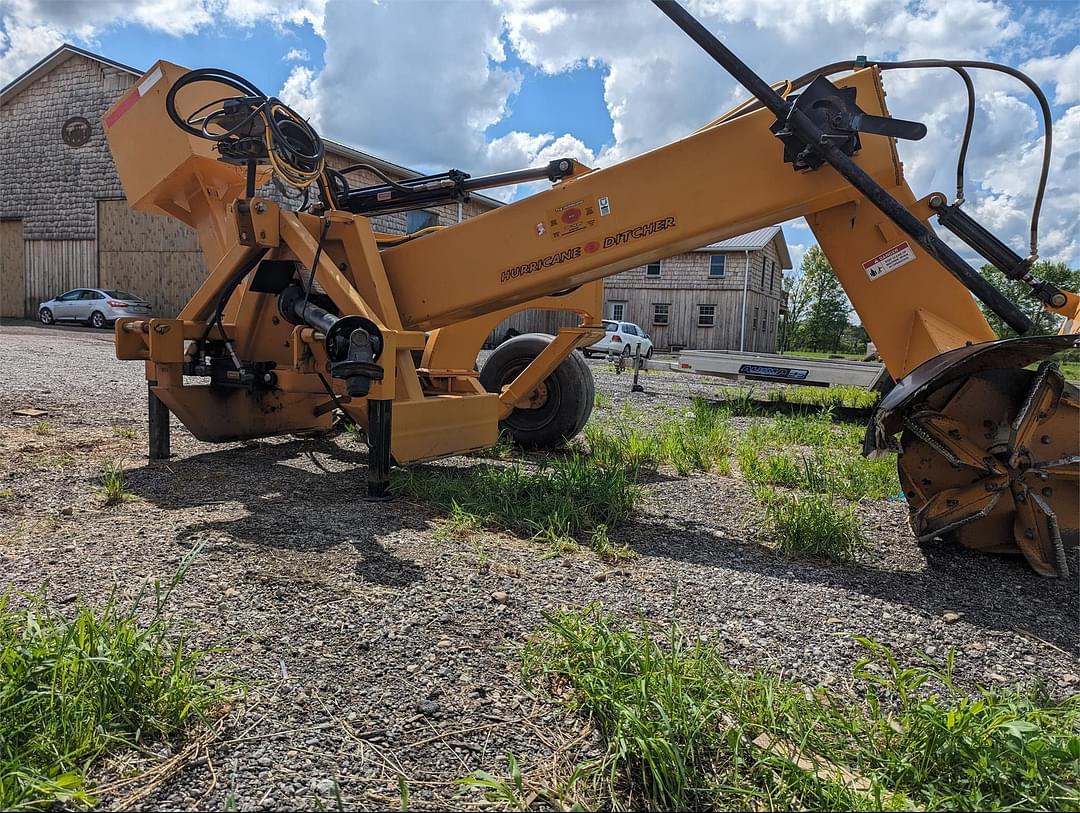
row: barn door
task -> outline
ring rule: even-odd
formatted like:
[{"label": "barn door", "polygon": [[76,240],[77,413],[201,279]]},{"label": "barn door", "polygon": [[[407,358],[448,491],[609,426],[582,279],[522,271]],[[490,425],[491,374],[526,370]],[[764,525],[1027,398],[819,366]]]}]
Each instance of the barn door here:
[{"label": "barn door", "polygon": [[0,222],[0,317],[19,319],[34,316],[26,312],[24,250],[21,220],[8,220]]}]

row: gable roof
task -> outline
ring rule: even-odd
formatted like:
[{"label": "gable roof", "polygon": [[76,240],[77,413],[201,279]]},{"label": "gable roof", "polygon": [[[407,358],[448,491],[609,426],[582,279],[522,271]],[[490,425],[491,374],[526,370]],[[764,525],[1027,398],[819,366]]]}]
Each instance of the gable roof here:
[{"label": "gable roof", "polygon": [[780,258],[782,269],[789,269],[793,267],[792,262],[784,234],[781,226],[770,226],[696,249],[696,251],[711,253],[725,251],[761,250],[775,239],[777,252]]},{"label": "gable roof", "polygon": [[74,56],[81,56],[128,73],[135,77],[141,76],[142,72],[134,68],[72,45],[65,43],[52,52],[5,86],[0,91],[0,105],[8,102],[24,89],[35,82],[41,77],[48,73]]},{"label": "gable roof", "polygon": [[[38,80],[74,56],[81,56],[127,73],[137,78],[142,75],[143,71],[67,43],[66,42],[9,83],[0,90],[0,105],[5,104]],[[323,138],[328,150],[356,162],[370,163],[386,173],[405,179],[420,177],[422,173],[399,165],[349,146],[329,139]],[[492,208],[503,206],[503,202],[487,196],[473,193],[469,197]]]}]

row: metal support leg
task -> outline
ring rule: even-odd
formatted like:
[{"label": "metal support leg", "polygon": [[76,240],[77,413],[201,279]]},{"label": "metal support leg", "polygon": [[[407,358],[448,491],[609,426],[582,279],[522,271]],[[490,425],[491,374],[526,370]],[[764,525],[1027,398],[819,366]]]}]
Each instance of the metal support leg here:
[{"label": "metal support leg", "polygon": [[640,342],[636,348],[636,352],[634,360],[634,368],[633,383],[630,391],[636,393],[644,392],[644,388],[639,382],[639,376],[642,365],[641,351]]},{"label": "metal support leg", "polygon": [[170,442],[170,413],[168,407],[157,397],[152,388],[157,382],[148,382],[147,386],[148,402],[149,458],[153,460],[164,460],[171,457]]},{"label": "metal support leg", "polygon": [[385,501],[391,499],[389,487],[391,456],[392,401],[368,399],[368,442],[369,450],[368,473],[368,501]]}]

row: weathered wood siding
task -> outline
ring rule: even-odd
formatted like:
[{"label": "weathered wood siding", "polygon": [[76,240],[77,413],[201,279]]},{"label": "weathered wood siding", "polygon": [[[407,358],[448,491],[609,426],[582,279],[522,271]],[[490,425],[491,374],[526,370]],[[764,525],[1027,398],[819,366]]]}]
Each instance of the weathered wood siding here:
[{"label": "weathered wood siding", "polygon": [[15,318],[22,318],[25,310],[25,286],[24,245],[21,220],[0,221],[0,317]]},{"label": "weathered wood siding", "polygon": [[[80,55],[73,55],[0,106],[0,218],[22,218],[26,240],[94,240],[97,198],[119,196],[123,193],[101,126],[100,117],[131,85],[135,78],[122,70]],[[72,116],[83,116],[90,124],[90,139],[82,146],[68,146],[61,137],[64,123]]]},{"label": "weathered wood siding", "polygon": [[[780,258],[773,241],[760,250],[725,252],[725,272],[723,277],[709,277],[711,252],[690,252],[662,260],[659,277],[647,276],[646,267],[634,268],[616,275],[605,282],[605,317],[612,317],[612,304],[623,303],[624,320],[638,324],[648,332],[657,347],[666,349],[673,346],[697,349],[740,349],[740,338],[746,351],[773,352],[777,347],[779,313],[783,296]],[[699,327],[699,308],[702,304],[716,307],[713,327]],[[655,304],[667,304],[669,308],[667,324],[655,324]],[[742,332],[744,281],[747,289],[744,336]]]},{"label": "weathered wood siding", "polygon": [[178,314],[207,276],[207,268],[194,230],[172,218],[132,211],[125,200],[103,200],[98,202],[98,242],[100,287],[121,289],[142,296],[152,303],[154,316],[173,317]]},{"label": "weathered wood siding", "polygon": [[97,286],[97,273],[96,240],[24,240],[25,281],[24,312],[27,318],[36,318],[38,303],[51,298],[73,288]]}]

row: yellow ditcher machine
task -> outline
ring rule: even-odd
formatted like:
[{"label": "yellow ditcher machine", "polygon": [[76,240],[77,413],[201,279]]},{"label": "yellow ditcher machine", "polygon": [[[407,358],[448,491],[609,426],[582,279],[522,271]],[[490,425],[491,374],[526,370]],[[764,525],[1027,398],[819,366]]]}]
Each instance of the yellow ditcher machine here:
[{"label": "yellow ditcher machine", "polygon": [[[369,446],[369,497],[387,497],[390,466],[492,447],[502,425],[521,443],[541,447],[562,443],[583,429],[593,404],[592,374],[576,352],[601,337],[602,277],[800,215],[808,220],[896,384],[880,404],[866,434],[865,454],[898,448],[900,476],[918,539],[949,535],[967,546],[993,552],[1021,552],[1039,573],[1066,575],[1065,547],[1077,543],[1080,507],[1079,396],[1048,357],[1078,344],[1080,297],[1033,277],[1037,216],[1049,164],[1045,162],[1032,222],[1032,254],[1025,260],[962,211],[963,154],[970,134],[973,96],[967,67],[996,68],[1026,81],[1043,105],[1049,159],[1049,110],[1037,86],[1013,68],[966,61],[882,62],[864,59],[824,66],[799,79],[769,86],[675,1],[658,7],[754,96],[686,138],[608,168],[594,170],[566,158],[539,169],[475,178],[457,171],[354,189],[346,177],[359,166],[331,170],[318,134],[288,107],[229,72],[156,63],[104,117],[104,126],[129,203],[137,210],[174,216],[197,230],[210,272],[176,319],[120,319],[114,331],[118,358],[145,361],[150,396],[151,457],[167,457],[169,410],[201,441],[229,441],[330,427],[335,409],[365,428]],[[917,201],[904,179],[895,139],[921,139],[925,126],[888,117],[881,80],[884,69],[952,67],[969,88],[969,110],[955,202],[938,192]],[[402,236],[374,232],[369,216],[461,201],[474,190],[547,178],[551,188],[460,223]],[[1011,278],[1022,280],[1045,308],[1066,318],[1058,336],[1031,336],[1031,321],[936,235],[931,217]],[[521,335],[497,347],[478,374],[474,366],[483,340],[500,321],[526,307],[579,313],[582,324],[551,336]],[[272,176],[304,197],[299,212],[255,193]],[[998,341],[975,302],[978,297],[1022,337]]]}]

